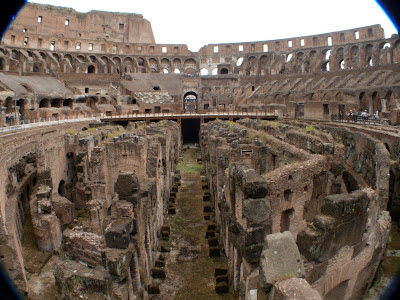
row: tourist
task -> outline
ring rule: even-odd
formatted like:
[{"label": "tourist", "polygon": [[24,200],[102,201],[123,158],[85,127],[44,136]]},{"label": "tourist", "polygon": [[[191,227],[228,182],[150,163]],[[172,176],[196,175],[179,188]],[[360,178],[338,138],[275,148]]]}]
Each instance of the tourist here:
[{"label": "tourist", "polygon": [[361,113],[361,114],[363,121],[364,125],[367,119],[367,111],[366,110]]},{"label": "tourist", "polygon": [[355,110],[353,114],[354,119],[355,120],[353,121],[357,123],[358,119],[358,112]]},{"label": "tourist", "polygon": [[378,110],[377,110],[374,115],[374,119],[378,121],[379,121],[379,114]]}]

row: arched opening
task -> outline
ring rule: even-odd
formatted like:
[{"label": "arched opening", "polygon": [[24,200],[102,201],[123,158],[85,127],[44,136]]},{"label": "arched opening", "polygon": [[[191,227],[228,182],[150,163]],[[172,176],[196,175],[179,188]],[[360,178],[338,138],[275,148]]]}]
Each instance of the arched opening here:
[{"label": "arched opening", "polygon": [[343,181],[347,189],[347,193],[350,193],[359,189],[359,185],[357,181],[353,176],[352,174],[346,171],[344,171],[342,175]]},{"label": "arched opening", "polygon": [[339,66],[341,70],[344,70],[345,68],[345,64],[344,60],[342,60],[339,62]]},{"label": "arched opening", "polygon": [[203,68],[202,70],[201,68],[200,75],[205,76],[207,76],[209,73],[207,69],[205,68]]},{"label": "arched opening", "polygon": [[361,92],[359,96],[359,102],[360,110],[368,110],[368,106],[367,99],[365,92]]},{"label": "arched opening", "polygon": [[63,107],[70,107],[72,110],[73,106],[73,100],[71,99],[67,99],[63,101]]},{"label": "arched opening", "polygon": [[195,92],[189,91],[191,92],[187,92],[184,96],[184,100],[183,102],[184,110],[187,112],[195,112],[197,109],[197,95]]},{"label": "arched opening", "polygon": [[329,62],[326,62],[322,63],[320,70],[321,71],[328,71],[330,70],[329,66]]},{"label": "arched opening", "polygon": [[325,60],[330,60],[331,52],[331,50],[327,50],[325,53]]},{"label": "arched opening", "polygon": [[218,75],[218,69],[216,68],[215,67],[212,71],[212,75]]},{"label": "arched opening", "polygon": [[0,58],[0,70],[5,70],[5,62],[3,58]]},{"label": "arched opening", "polygon": [[96,109],[96,105],[98,101],[98,99],[90,97],[90,98],[87,99],[86,104],[89,107],[94,110]]},{"label": "arched opening", "polygon": [[241,57],[237,60],[237,64],[235,65],[240,66],[241,66],[243,62],[244,58],[242,57]]},{"label": "arched opening", "polygon": [[95,66],[91,65],[89,65],[87,71],[87,73],[95,73]]},{"label": "arched opening", "polygon": [[50,107],[50,100],[45,98],[43,99],[39,102],[39,108],[46,108]]},{"label": "arched opening", "polygon": [[137,105],[137,101],[134,97],[131,102],[131,104],[135,105],[136,103]]},{"label": "arched opening", "polygon": [[19,108],[19,111],[22,118],[22,120],[25,114],[25,99],[19,99],[16,104]]},{"label": "arched opening", "polygon": [[62,196],[65,196],[66,192],[65,185],[65,181],[63,180],[62,179],[59,183],[58,189],[58,193]]},{"label": "arched opening", "polygon": [[175,75],[176,74],[180,74],[180,70],[176,68],[174,70]]},{"label": "arched opening", "polygon": [[229,73],[227,68],[223,68],[220,70],[220,74],[228,74]]},{"label": "arched opening", "polygon": [[62,107],[63,101],[62,99],[53,99],[51,102],[51,107],[55,107],[58,108]]},{"label": "arched opening", "polygon": [[379,93],[378,92],[374,92],[372,95],[372,112],[377,112],[375,111],[381,112],[382,110],[382,105]]}]

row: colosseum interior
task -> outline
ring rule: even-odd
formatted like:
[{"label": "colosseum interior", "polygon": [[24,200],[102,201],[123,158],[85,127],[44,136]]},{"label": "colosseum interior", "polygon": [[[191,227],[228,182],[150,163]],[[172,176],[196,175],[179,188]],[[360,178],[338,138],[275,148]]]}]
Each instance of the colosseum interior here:
[{"label": "colosseum interior", "polygon": [[19,13],[2,37],[0,48],[0,251],[2,265],[22,297],[29,299],[306,299],[374,299],[382,285],[395,275],[400,265],[400,130],[400,39],[398,34],[386,39],[380,24],[336,32],[266,41],[206,45],[197,52],[190,52],[185,44],[156,44],[150,21],[138,14],[95,11],[80,13],[70,8],[28,3]]}]

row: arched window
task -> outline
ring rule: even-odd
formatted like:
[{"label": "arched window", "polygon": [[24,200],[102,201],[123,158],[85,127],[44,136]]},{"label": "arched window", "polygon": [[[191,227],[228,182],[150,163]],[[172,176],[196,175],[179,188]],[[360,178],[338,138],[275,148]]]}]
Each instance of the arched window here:
[{"label": "arched window", "polygon": [[220,74],[228,74],[229,72],[227,68],[223,68],[220,70]]},{"label": "arched window", "polygon": [[201,69],[200,75],[201,74],[202,76],[206,76],[210,74],[209,73],[207,69],[205,68]]},{"label": "arched window", "polygon": [[95,73],[95,66],[91,65],[89,65],[87,71],[87,73]]}]

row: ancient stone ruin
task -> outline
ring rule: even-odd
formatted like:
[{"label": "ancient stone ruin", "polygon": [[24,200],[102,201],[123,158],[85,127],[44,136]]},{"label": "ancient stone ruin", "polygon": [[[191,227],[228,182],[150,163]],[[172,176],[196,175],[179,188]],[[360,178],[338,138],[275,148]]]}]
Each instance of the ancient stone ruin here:
[{"label": "ancient stone ruin", "polygon": [[398,256],[387,262],[390,231],[397,231],[400,214],[400,70],[400,40],[397,34],[385,40],[383,29],[377,25],[323,34],[270,41],[207,45],[196,52],[189,51],[186,45],[156,44],[150,22],[136,14],[101,12],[78,13],[73,9],[28,3],[1,38],[0,53],[0,256],[3,266],[18,291],[28,299],[211,299],[362,299],[389,265],[399,264]]}]

